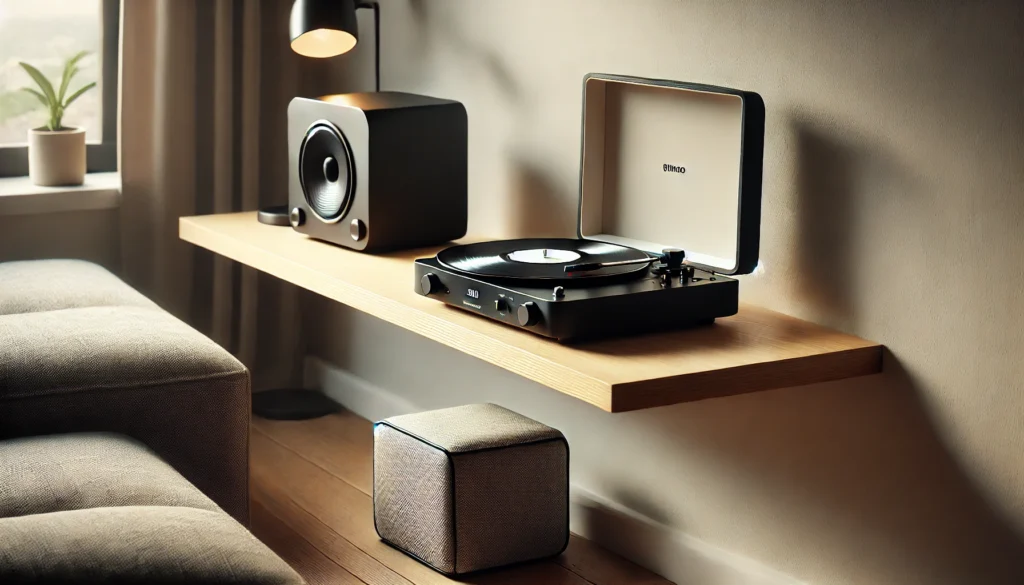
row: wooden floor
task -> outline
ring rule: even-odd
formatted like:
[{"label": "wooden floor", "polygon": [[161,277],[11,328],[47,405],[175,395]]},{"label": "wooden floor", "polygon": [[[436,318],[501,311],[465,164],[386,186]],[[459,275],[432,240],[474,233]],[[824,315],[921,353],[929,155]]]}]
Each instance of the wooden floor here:
[{"label": "wooden floor", "polygon": [[[373,525],[372,500],[372,427],[368,421],[346,412],[338,415],[302,422],[253,420],[251,448],[252,531],[298,571],[311,584],[426,585],[456,583],[379,541]],[[479,584],[594,585],[666,585],[670,582],[573,534],[567,551],[556,559],[471,575],[458,582]]]}]

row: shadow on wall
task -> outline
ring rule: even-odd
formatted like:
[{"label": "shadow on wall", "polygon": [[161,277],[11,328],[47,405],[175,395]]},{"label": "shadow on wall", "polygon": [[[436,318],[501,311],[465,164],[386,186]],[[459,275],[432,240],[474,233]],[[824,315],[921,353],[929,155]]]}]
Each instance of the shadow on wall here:
[{"label": "shadow on wall", "polygon": [[[796,137],[797,174],[796,178],[799,239],[794,249],[797,274],[795,295],[808,305],[814,313],[813,321],[849,331],[859,331],[857,299],[864,296],[858,286],[870,281],[877,291],[894,283],[882,283],[882,279],[895,274],[871,274],[867,266],[879,262],[874,255],[891,254],[883,245],[857,249],[857,242],[870,241],[869,234],[888,239],[895,245],[902,244],[893,234],[905,234],[917,227],[909,224],[917,213],[886,213],[892,209],[922,204],[913,198],[923,190],[908,169],[899,166],[899,157],[880,144],[869,142],[841,129],[830,128],[808,116],[793,114],[789,118]],[[901,255],[913,253],[901,245]],[[926,266],[899,266],[901,270]],[[890,220],[892,225],[881,225]]]},{"label": "shadow on wall", "polygon": [[409,12],[417,35],[416,40],[412,45],[417,54],[431,54],[435,40],[431,35],[433,31],[438,31],[445,41],[452,46],[454,54],[470,61],[470,65],[474,66],[485,74],[485,79],[495,83],[499,95],[506,96],[511,103],[521,103],[522,92],[512,73],[497,52],[490,50],[487,46],[474,42],[463,34],[461,30],[451,24],[451,20],[446,18],[437,18],[433,11],[445,9],[441,6],[433,7],[428,11],[426,0],[408,0]]},{"label": "shadow on wall", "polygon": [[[741,493],[756,486],[758,500],[772,503],[773,513],[789,512],[777,519],[779,535],[787,535],[785,546],[816,550],[824,565],[852,567],[844,576],[851,582],[873,582],[913,568],[902,583],[1010,585],[1024,583],[1024,539],[993,510],[947,449],[927,414],[916,382],[890,353],[885,356],[885,373],[871,378],[749,395],[638,413],[638,417],[651,418],[642,425],[677,449],[702,450],[710,460],[728,462],[743,487],[731,501],[752,500]],[[633,545],[668,537],[659,517],[650,513],[649,495],[624,488],[607,496],[656,521],[642,521],[596,502],[582,507],[575,522],[583,522],[590,536],[652,566],[685,562],[685,557],[644,558],[651,553]],[[772,550],[784,560],[764,560],[773,566],[786,571],[784,545]],[[755,518],[751,527],[765,537],[763,518]],[[808,535],[814,541],[792,542],[791,535]]]},{"label": "shadow on wall", "polygon": [[850,167],[854,154],[831,140],[829,136],[817,132],[805,122],[796,122],[798,168],[797,187],[799,218],[799,244],[795,247],[801,279],[800,286],[804,296],[819,314],[836,325],[843,322],[848,328],[853,311],[852,288],[854,273],[852,263],[854,256],[851,246],[857,218],[853,215],[857,207],[852,199],[856,188],[850,183],[855,175]]},{"label": "shadow on wall", "polygon": [[568,203],[571,199],[560,194],[555,182],[539,165],[517,157],[513,162],[510,191],[507,200],[512,207],[507,211],[508,223],[517,237],[543,237],[547,238],[562,237],[576,238],[576,207]]}]

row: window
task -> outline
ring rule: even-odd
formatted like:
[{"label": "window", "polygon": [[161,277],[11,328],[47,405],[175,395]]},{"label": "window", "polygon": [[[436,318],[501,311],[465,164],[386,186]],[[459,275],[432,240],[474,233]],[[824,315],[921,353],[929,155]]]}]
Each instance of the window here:
[{"label": "window", "polygon": [[36,87],[17,63],[23,60],[37,67],[51,80],[58,76],[67,58],[82,50],[91,53],[80,64],[80,70],[71,87],[76,88],[91,81],[97,81],[99,86],[85,94],[72,105],[65,116],[65,125],[86,127],[89,172],[116,171],[118,41],[120,0],[0,0],[0,177],[28,175],[27,130],[43,125],[46,118],[44,108],[33,96],[21,91],[21,87]]}]

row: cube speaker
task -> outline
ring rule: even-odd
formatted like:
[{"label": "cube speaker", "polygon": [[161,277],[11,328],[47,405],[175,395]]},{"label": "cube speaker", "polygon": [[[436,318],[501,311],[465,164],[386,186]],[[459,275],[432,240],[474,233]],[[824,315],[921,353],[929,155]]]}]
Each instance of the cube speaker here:
[{"label": "cube speaker", "polygon": [[361,251],[381,251],[438,244],[465,236],[467,221],[467,115],[460,102],[398,92],[334,94],[316,99],[294,98],[288,107],[289,175],[289,220],[294,229],[315,238]]},{"label": "cube speaker", "polygon": [[381,539],[444,574],[455,575],[558,555],[568,545],[569,531],[568,479],[569,449],[564,436],[557,430],[493,404],[477,404],[389,418],[374,424],[374,524]]}]

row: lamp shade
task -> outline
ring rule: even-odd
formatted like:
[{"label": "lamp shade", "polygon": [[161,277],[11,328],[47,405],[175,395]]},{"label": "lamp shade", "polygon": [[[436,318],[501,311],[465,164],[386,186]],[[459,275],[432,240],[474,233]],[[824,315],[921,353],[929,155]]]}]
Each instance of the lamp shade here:
[{"label": "lamp shade", "polygon": [[356,16],[356,0],[295,0],[291,9],[290,24],[291,48],[298,54],[309,57],[320,58],[332,57],[345,53],[354,48],[358,41],[358,28]]}]

